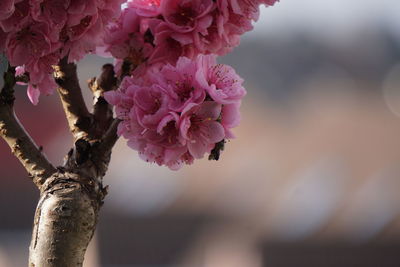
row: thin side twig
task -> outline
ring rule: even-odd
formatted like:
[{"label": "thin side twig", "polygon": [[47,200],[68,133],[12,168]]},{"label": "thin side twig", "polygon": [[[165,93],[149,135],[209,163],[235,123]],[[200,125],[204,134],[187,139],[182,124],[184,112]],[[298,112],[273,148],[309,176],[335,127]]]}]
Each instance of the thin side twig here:
[{"label": "thin side twig", "polygon": [[12,153],[18,158],[29,174],[32,178],[34,183],[40,188],[46,179],[56,172],[56,170],[40,150],[25,130],[15,115],[13,107],[14,101],[14,92],[15,80],[14,76],[15,72],[14,68],[9,67],[8,70],[4,74],[4,86],[0,93],[0,136],[4,139],[11,149]]},{"label": "thin side twig", "polygon": [[96,131],[98,136],[100,137],[107,131],[111,124],[113,120],[113,111],[112,107],[104,98],[104,92],[115,90],[117,85],[117,79],[115,76],[114,68],[112,64],[105,64],[102,68],[102,72],[99,78],[93,78],[88,81],[88,85],[92,92],[94,96],[93,109],[93,114],[96,126]]}]

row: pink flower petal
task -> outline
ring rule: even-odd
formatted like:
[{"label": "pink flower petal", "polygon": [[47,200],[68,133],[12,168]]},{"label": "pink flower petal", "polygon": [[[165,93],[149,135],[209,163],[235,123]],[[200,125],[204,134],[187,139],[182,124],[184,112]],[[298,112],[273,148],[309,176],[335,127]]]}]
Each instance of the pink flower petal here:
[{"label": "pink flower petal", "polygon": [[30,84],[29,83],[27,90],[27,94],[29,99],[33,105],[37,105],[39,100],[40,92],[40,90],[36,88]]}]

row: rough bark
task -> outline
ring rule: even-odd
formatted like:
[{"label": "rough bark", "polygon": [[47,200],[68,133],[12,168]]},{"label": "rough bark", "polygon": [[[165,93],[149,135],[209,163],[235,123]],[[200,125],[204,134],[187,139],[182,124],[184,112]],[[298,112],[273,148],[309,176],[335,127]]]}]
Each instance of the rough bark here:
[{"label": "rough bark", "polygon": [[77,76],[75,64],[68,63],[65,57],[55,69],[55,77],[59,87],[58,91],[64,108],[70,130],[74,138],[73,148],[68,152],[63,166],[54,168],[37,147],[15,117],[13,107],[14,100],[13,89],[15,84],[14,69],[10,68],[5,74],[5,84],[0,93],[0,135],[10,146],[13,154],[19,158],[21,162],[33,179],[40,191],[40,198],[35,215],[29,257],[29,267],[73,267],[82,266],[86,249],[95,231],[99,211],[107,191],[102,182],[110,161],[112,148],[117,140],[117,126],[119,121],[113,118],[111,107],[104,100],[102,94],[106,91],[114,89],[116,81],[112,67],[108,65],[104,66],[101,79],[92,81],[97,85],[94,91],[95,101],[93,114],[88,111],[83,99]]},{"label": "rough bark", "polygon": [[[86,189],[78,182],[73,181],[73,174],[66,173],[65,175],[58,174],[52,178],[54,184],[42,192],[36,212],[35,217],[32,239],[30,250],[30,266],[81,266],[83,262],[86,249],[93,234],[97,220],[98,209],[98,205],[93,203]],[[80,180],[76,176],[75,180]]]},{"label": "rough bark", "polygon": [[[46,180],[41,189],[40,199],[36,210],[31,243],[30,248],[29,267],[63,267],[82,266],[86,250],[95,230],[98,218],[99,211],[106,193],[106,188],[103,188],[102,182],[102,178],[106,171],[110,159],[110,155],[104,155],[104,158],[98,157],[99,147],[97,144],[92,145],[88,144],[85,149],[81,150],[77,147],[83,145],[78,142],[68,155],[64,169],[59,167],[59,171]],[[88,155],[80,155],[83,153]]]},{"label": "rough bark", "polygon": [[103,188],[102,180],[108,168],[112,148],[117,140],[116,127],[118,121],[114,120],[111,106],[106,103],[103,97],[104,92],[115,88],[116,81],[112,66],[105,64],[100,80],[92,79],[91,88],[94,94],[95,101],[93,110],[93,114],[88,111],[83,100],[77,77],[75,64],[69,63],[64,58],[56,68],[55,75],[59,87],[58,91],[63,105],[71,132],[75,140],[74,146],[67,155],[64,166],[59,168],[58,172],[51,176],[41,188],[40,200],[35,214],[34,227],[30,249],[30,267],[63,267],[82,266],[86,249],[95,231],[99,211],[106,193],[106,188]]}]

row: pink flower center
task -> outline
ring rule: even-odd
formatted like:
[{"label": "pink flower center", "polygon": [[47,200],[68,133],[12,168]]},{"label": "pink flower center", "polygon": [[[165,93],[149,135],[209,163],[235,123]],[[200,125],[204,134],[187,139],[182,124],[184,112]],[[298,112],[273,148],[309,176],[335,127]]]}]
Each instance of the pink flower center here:
[{"label": "pink flower center", "polygon": [[194,133],[197,134],[198,134],[200,129],[201,129],[202,124],[208,121],[210,121],[213,119],[209,118],[202,118],[196,115],[197,114],[192,114],[190,118],[190,122],[191,122],[189,130],[190,136],[191,139]]},{"label": "pink flower center", "polygon": [[212,73],[210,78],[210,82],[216,85],[217,89],[223,89],[227,88],[231,89],[235,82],[237,82],[236,80],[232,79],[229,75],[229,70],[225,66],[221,64],[216,64],[212,69]]},{"label": "pink flower center", "polygon": [[178,97],[181,102],[184,102],[191,97],[192,93],[195,89],[195,88],[186,81],[182,82],[176,82],[176,93]]},{"label": "pink flower center", "polygon": [[166,140],[168,144],[176,144],[178,143],[177,138],[179,134],[179,132],[177,128],[176,129],[175,121],[170,121],[164,128],[163,130],[165,134]]},{"label": "pink flower center", "polygon": [[194,20],[195,17],[196,19],[197,14],[189,4],[188,4],[184,6],[182,6],[180,5],[175,13],[170,16],[170,21],[177,25],[183,26],[187,26],[191,24]]},{"label": "pink flower center", "polygon": [[153,115],[160,109],[161,105],[161,103],[160,96],[154,96],[154,103],[152,107],[149,111],[150,114]]},{"label": "pink flower center", "polygon": [[21,31],[17,33],[16,40],[25,43],[26,47],[28,47],[29,50],[35,54],[36,54],[42,51],[46,46],[46,40],[42,37],[44,36],[39,36],[37,32],[32,31],[30,27],[28,27],[21,30]]}]

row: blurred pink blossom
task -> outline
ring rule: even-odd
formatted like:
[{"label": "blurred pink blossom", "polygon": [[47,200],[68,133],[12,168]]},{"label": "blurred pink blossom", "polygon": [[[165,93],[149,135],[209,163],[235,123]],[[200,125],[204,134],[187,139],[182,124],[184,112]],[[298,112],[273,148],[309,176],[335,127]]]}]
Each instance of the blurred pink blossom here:
[{"label": "blurred pink blossom", "polygon": [[85,54],[94,52],[98,46],[103,45],[106,25],[119,16],[123,0],[5,0],[1,0],[0,7],[0,52],[5,51],[11,65],[24,67],[29,79],[28,96],[35,105],[40,94],[51,94],[56,86],[52,76],[52,65],[57,64],[60,59],[67,56],[70,62],[82,59]]},{"label": "blurred pink blossom", "polygon": [[109,27],[106,50],[119,60],[118,62],[125,61],[133,65],[133,71],[139,65],[150,67],[154,64],[165,63],[175,64],[179,57],[195,58],[199,54],[212,54],[223,55],[231,52],[233,48],[239,45],[241,35],[253,29],[252,22],[257,20],[259,15],[259,8],[260,4],[273,5],[277,0],[142,0],[134,0],[128,2],[119,19]]}]

